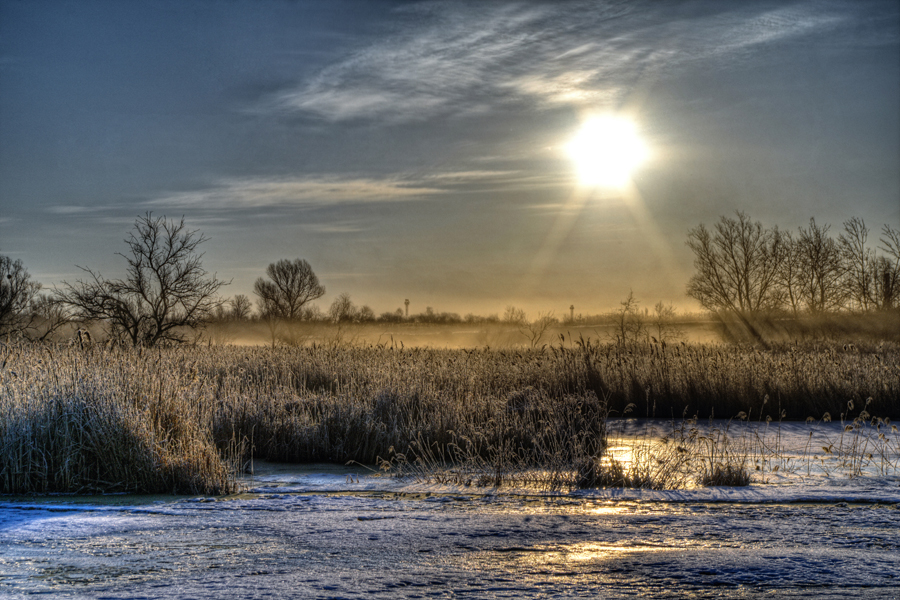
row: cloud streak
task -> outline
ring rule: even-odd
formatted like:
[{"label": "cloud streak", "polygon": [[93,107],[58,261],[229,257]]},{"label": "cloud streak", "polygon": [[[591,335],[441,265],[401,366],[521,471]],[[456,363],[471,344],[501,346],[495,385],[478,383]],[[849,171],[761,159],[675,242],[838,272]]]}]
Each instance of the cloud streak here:
[{"label": "cloud streak", "polygon": [[[558,176],[537,175],[515,170],[453,170],[440,172],[394,174],[382,178],[329,175],[307,177],[245,178],[224,179],[200,190],[174,192],[151,199],[144,204],[148,208],[199,208],[215,210],[229,210],[296,207],[309,208],[356,204],[421,201],[451,192],[466,192],[497,188],[514,189],[518,186],[531,188],[565,184]],[[94,207],[60,206],[48,210],[61,214],[75,214],[96,211]]]},{"label": "cloud streak", "polygon": [[225,179],[205,189],[170,194],[148,201],[147,205],[151,207],[185,207],[219,209],[237,209],[279,207],[308,207],[379,202],[394,202],[416,200],[442,192],[439,188],[419,185],[398,179],[354,178],[331,176],[300,178],[265,178]]},{"label": "cloud streak", "polygon": [[419,121],[443,114],[478,113],[518,102],[547,107],[559,105],[613,105],[644,76],[658,74],[693,61],[728,58],[753,47],[835,26],[841,19],[815,3],[769,9],[741,6],[713,14],[695,15],[666,14],[662,4],[620,3],[519,4],[434,2],[398,11],[403,25],[395,35],[359,51],[347,59],[327,67],[310,80],[278,95],[270,109],[311,114],[332,122],[360,119],[378,119],[390,122]]}]

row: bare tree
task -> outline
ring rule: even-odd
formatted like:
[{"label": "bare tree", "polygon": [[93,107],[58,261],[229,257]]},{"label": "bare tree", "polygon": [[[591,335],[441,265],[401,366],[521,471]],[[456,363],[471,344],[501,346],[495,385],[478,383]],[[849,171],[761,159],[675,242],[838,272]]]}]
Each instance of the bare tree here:
[{"label": "bare tree", "polygon": [[307,261],[299,258],[293,261],[283,259],[268,266],[266,270],[269,280],[261,278],[257,279],[254,286],[254,292],[259,297],[260,314],[291,321],[301,319],[304,305],[324,295],[326,289],[320,285],[317,277]]},{"label": "bare tree", "polygon": [[888,225],[884,225],[882,229],[882,236],[879,241],[884,245],[878,247],[889,256],[889,260],[893,261],[895,264],[900,265],[900,230],[896,230]]},{"label": "bare tree", "polygon": [[356,308],[353,304],[349,293],[344,292],[337,297],[332,303],[329,309],[328,314],[330,320],[335,323],[346,323],[356,321]]},{"label": "bare tree", "polygon": [[644,317],[640,312],[638,308],[639,301],[633,296],[633,292],[630,291],[628,297],[620,303],[621,307],[614,312],[614,331],[612,336],[617,344],[624,346],[630,344],[646,341],[648,336],[645,324]]},{"label": "bare tree", "polygon": [[885,256],[878,256],[874,262],[873,271],[873,283],[874,307],[880,310],[889,310],[900,306],[900,267]]},{"label": "bare tree", "polygon": [[247,320],[251,317],[252,305],[250,300],[245,294],[237,294],[230,300],[231,307],[229,315],[232,320],[241,321]]},{"label": "bare tree", "polygon": [[887,255],[878,257],[875,267],[875,294],[878,306],[882,311],[900,307],[900,230],[896,230],[885,224],[882,229],[882,236],[879,240],[883,245],[877,247]]},{"label": "bare tree", "polygon": [[525,336],[532,348],[537,347],[546,334],[549,328],[559,322],[553,315],[551,311],[547,313],[539,313],[537,317],[534,321],[521,323],[518,328],[520,333]]},{"label": "bare tree", "polygon": [[777,229],[765,230],[759,222],[752,222],[746,214],[737,211],[737,218],[721,217],[712,233],[703,224],[689,231],[687,243],[694,253],[696,272],[690,279],[687,290],[687,294],[699,301],[704,308],[715,311],[724,310],[733,312],[740,317],[772,309],[780,305],[781,295],[777,281],[781,263],[785,257],[781,234]]},{"label": "bare tree", "polygon": [[125,241],[129,250],[128,254],[119,253],[127,262],[126,278],[109,280],[89,269],[82,268],[90,277],[86,280],[78,280],[74,285],[64,282],[65,289],[58,294],[59,300],[70,307],[76,316],[88,321],[106,321],[114,335],[122,335],[136,345],[142,344],[150,346],[166,342],[181,342],[185,340],[184,328],[197,328],[221,302],[217,297],[218,290],[227,283],[210,276],[202,267],[199,246],[208,239],[196,231],[187,230],[183,218],[177,223],[148,213],[136,220],[133,230]]},{"label": "bare tree", "polygon": [[210,310],[209,319],[210,321],[222,323],[228,320],[228,316],[229,316],[225,301],[221,301],[211,312]]},{"label": "bare tree", "polygon": [[6,256],[0,255],[0,335],[20,334],[25,335],[34,324],[34,313],[31,309],[41,287],[39,283],[31,281],[30,276],[20,260],[13,260]]},{"label": "bare tree", "polygon": [[876,258],[874,250],[866,247],[869,230],[865,225],[863,220],[858,217],[854,217],[844,223],[844,233],[839,235],[839,246],[844,269],[844,291],[855,307],[864,310],[868,310],[876,305],[875,291],[875,266]]},{"label": "bare tree", "polygon": [[362,305],[356,312],[356,319],[360,322],[366,323],[369,322],[373,322],[376,320],[376,316],[372,308],[367,305]]},{"label": "bare tree", "polygon": [[503,322],[511,324],[520,325],[527,323],[527,317],[525,311],[512,305],[506,307],[503,318]]},{"label": "bare tree", "polygon": [[67,325],[70,321],[65,305],[52,295],[40,294],[33,299],[30,308],[31,325],[26,335],[32,339],[43,341],[49,338],[60,329]]},{"label": "bare tree", "polygon": [[843,282],[844,267],[840,247],[834,239],[828,236],[829,225],[818,226],[812,218],[807,229],[799,228],[799,237],[795,246],[802,274],[800,285],[800,293],[801,301],[809,312],[820,313],[839,309],[843,306],[845,297]]},{"label": "bare tree", "polygon": [[806,276],[803,266],[799,249],[799,242],[795,240],[789,231],[781,232],[781,240],[783,256],[776,277],[777,284],[781,291],[782,302],[786,304],[792,313],[797,316],[803,308],[801,294]]},{"label": "bare tree", "polygon": [[660,342],[670,342],[677,341],[684,337],[685,333],[684,329],[676,320],[676,312],[673,304],[665,304],[661,301],[654,306],[654,314],[652,324],[652,330],[657,335],[653,336]]}]

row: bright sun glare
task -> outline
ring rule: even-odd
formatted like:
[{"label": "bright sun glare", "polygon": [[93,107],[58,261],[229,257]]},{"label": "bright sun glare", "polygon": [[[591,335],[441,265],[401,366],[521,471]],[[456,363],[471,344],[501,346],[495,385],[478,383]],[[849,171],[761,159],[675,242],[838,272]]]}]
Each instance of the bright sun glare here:
[{"label": "bright sun glare", "polygon": [[586,185],[606,187],[623,187],[630,181],[632,173],[647,157],[648,152],[646,146],[639,136],[634,122],[626,118],[615,116],[603,116],[593,118],[585,122],[575,136],[567,145],[568,154],[575,163],[580,181]]}]

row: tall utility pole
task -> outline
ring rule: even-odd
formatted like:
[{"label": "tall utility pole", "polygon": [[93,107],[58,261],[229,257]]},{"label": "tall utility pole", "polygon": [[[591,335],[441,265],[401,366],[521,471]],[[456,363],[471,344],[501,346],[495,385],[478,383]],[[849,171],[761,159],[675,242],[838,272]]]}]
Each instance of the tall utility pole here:
[{"label": "tall utility pole", "polygon": [[570,305],[570,322],[573,322],[574,324],[574,305]]},{"label": "tall utility pole", "polygon": [[404,303],[405,305],[405,317],[408,318],[409,314],[408,315],[409,310],[409,306],[410,302],[409,299],[405,299]]}]

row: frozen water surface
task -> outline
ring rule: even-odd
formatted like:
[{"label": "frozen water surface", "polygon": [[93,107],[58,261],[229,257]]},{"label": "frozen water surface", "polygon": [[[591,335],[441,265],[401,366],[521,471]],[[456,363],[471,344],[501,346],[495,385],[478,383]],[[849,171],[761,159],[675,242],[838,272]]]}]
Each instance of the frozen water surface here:
[{"label": "frozen water surface", "polygon": [[[98,498],[0,501],[0,595],[14,599],[39,594],[67,598],[457,598],[548,597],[847,598],[899,598],[900,590],[900,480],[876,462],[850,477],[834,464],[813,465],[808,452],[808,427],[782,425],[778,472],[771,464],[748,488],[700,488],[674,491],[592,490],[559,495],[457,488],[371,476],[358,469],[278,466],[258,469],[246,494],[228,498]],[[644,436],[646,424],[623,423],[615,442],[627,447],[628,435]]]}]

